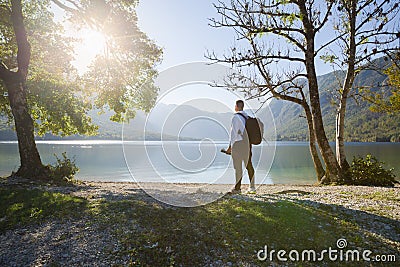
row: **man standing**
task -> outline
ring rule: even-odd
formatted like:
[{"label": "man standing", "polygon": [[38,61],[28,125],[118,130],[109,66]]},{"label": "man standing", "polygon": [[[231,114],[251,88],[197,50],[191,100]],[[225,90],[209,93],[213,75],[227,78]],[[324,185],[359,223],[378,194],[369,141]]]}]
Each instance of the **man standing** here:
[{"label": "man standing", "polygon": [[225,153],[232,155],[233,163],[235,171],[236,183],[234,189],[229,193],[236,194],[241,193],[241,183],[243,174],[242,165],[243,161],[246,167],[250,181],[250,185],[249,189],[246,193],[255,193],[255,187],[254,170],[251,159],[252,156],[251,145],[248,139],[245,127],[246,120],[248,116],[243,110],[244,106],[244,102],[241,100],[237,100],[235,107],[235,114],[232,119],[231,129],[230,134],[230,144]]}]

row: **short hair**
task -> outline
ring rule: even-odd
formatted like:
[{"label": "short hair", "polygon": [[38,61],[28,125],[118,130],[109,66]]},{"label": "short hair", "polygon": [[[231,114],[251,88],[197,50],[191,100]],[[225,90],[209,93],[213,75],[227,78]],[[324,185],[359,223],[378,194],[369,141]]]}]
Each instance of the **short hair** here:
[{"label": "short hair", "polygon": [[241,110],[243,110],[244,106],[244,104],[243,100],[237,100],[236,102],[236,106]]}]

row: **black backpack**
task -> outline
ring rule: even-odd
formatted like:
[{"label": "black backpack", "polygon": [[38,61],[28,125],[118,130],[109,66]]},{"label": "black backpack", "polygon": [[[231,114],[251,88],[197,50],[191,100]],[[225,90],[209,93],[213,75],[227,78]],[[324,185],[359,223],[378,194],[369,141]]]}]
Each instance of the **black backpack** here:
[{"label": "black backpack", "polygon": [[258,118],[248,117],[247,117],[241,113],[236,113],[238,114],[245,118],[245,127],[248,137],[250,144],[257,145],[261,143],[263,138],[264,128],[264,124]]}]

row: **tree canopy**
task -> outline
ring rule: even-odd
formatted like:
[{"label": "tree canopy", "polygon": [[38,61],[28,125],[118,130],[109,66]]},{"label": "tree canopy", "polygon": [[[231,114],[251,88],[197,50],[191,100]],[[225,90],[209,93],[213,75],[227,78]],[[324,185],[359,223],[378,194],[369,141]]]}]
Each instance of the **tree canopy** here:
[{"label": "tree canopy", "polygon": [[[153,82],[156,75],[155,64],[160,60],[161,50],[138,28],[135,10],[138,1],[86,0],[45,0],[41,1],[21,0],[0,0],[1,21],[0,19],[0,78],[2,82],[0,89],[0,115],[6,115],[10,123],[13,118],[18,140],[18,145],[21,165],[16,173],[17,176],[39,179],[52,179],[54,172],[51,167],[43,165],[34,140],[34,132],[40,135],[49,132],[56,135],[84,134],[88,135],[96,133],[97,126],[93,124],[87,112],[94,107],[101,110],[109,109],[115,112],[110,119],[116,121],[132,118],[136,109],[149,110],[155,101],[158,92]],[[57,20],[53,11],[56,6],[68,14],[68,20],[70,28],[91,28],[101,32],[105,40],[105,51],[97,56],[86,73],[81,76],[73,64],[75,38],[68,33],[67,24]],[[90,48],[95,49],[100,44],[92,42]]]},{"label": "tree canopy", "polygon": [[[153,84],[145,81],[153,80],[156,75],[155,64],[160,61],[162,51],[137,27],[137,18],[135,10],[138,1],[92,1],[88,0],[76,1],[53,1],[65,11],[69,28],[76,29],[87,27],[102,32],[107,39],[107,50],[97,55],[86,73],[80,74],[72,63],[75,58],[74,47],[79,41],[66,26],[65,22],[54,16],[55,5],[49,0],[41,1],[22,1],[23,14],[28,40],[31,46],[31,56],[27,81],[28,92],[27,97],[30,113],[34,121],[37,134],[42,135],[48,132],[57,135],[65,135],[78,134],[90,135],[96,133],[97,127],[86,113],[92,108],[114,110],[114,115],[110,118],[115,121],[122,121],[126,113],[127,118],[132,118],[136,109],[150,110],[157,96],[157,89]],[[2,64],[10,70],[17,68],[17,45],[11,18],[11,2],[7,0],[0,0],[0,7],[1,16],[0,23],[0,57]],[[11,123],[12,116],[5,86],[0,83],[0,115],[7,116]]]},{"label": "tree canopy", "polygon": [[366,99],[374,104],[371,108],[371,110],[376,112],[399,113],[400,111],[400,66],[395,60],[392,65],[383,72],[388,76],[387,83],[381,91],[375,92],[368,92],[364,95]]}]

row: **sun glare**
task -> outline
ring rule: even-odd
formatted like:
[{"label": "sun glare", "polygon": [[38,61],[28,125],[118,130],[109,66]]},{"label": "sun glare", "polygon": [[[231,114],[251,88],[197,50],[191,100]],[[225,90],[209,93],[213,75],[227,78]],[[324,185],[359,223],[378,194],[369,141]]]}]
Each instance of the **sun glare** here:
[{"label": "sun glare", "polygon": [[76,37],[77,37],[79,41],[75,47],[75,59],[73,63],[80,73],[85,72],[90,64],[98,54],[105,53],[106,45],[106,36],[103,34],[97,31],[89,29],[84,29],[79,31]]}]

